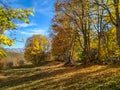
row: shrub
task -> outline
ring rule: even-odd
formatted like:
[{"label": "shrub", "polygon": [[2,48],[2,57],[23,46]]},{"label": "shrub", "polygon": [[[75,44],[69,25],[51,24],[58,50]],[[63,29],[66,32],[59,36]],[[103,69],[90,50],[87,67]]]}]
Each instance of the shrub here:
[{"label": "shrub", "polygon": [[23,66],[24,65],[24,61],[22,60],[20,60],[16,63],[20,66]]},{"label": "shrub", "polygon": [[46,61],[47,57],[46,53],[43,53],[38,56],[33,57],[33,59],[31,59],[32,64],[37,65],[39,65]]},{"label": "shrub", "polygon": [[13,66],[13,62],[7,62],[6,65],[7,68],[12,68]]}]

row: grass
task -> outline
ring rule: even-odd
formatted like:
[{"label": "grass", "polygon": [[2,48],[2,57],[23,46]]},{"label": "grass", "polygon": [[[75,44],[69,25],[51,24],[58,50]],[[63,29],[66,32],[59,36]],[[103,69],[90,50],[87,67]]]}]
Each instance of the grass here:
[{"label": "grass", "polygon": [[95,65],[83,66],[69,67],[65,67],[64,68],[63,63],[55,61],[54,62],[50,62],[45,65],[46,64],[36,67],[30,65],[19,67],[17,67],[10,69],[0,71],[0,90],[120,90],[120,66],[118,65],[113,65],[109,66],[103,65]]}]

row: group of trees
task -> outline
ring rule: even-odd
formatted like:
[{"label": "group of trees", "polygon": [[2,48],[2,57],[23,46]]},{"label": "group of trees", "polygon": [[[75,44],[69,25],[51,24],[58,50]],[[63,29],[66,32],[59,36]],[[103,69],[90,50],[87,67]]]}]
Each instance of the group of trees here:
[{"label": "group of trees", "polygon": [[[3,33],[7,30],[16,30],[17,28],[17,24],[16,22],[20,21],[29,24],[29,19],[28,19],[30,15],[34,16],[33,11],[33,9],[29,8],[28,9],[14,8],[9,7],[3,2],[5,1],[0,0],[0,59],[1,61],[4,56],[7,56],[7,52],[3,49],[3,45],[4,46],[6,45],[11,46],[15,44],[15,40],[10,38],[10,37],[7,36]],[[41,35],[33,35],[32,37],[28,38],[28,39],[25,46],[26,46],[25,49],[25,54],[24,56],[26,60],[31,62],[36,65],[37,64],[38,64],[45,60],[49,54],[48,52],[50,43],[49,42],[47,38]],[[4,66],[3,65],[0,61],[0,66]],[[20,63],[21,65],[21,62]]]},{"label": "group of trees", "polygon": [[[91,63],[91,62],[98,63],[102,63],[106,64],[113,63],[120,61],[120,1],[118,0],[56,0],[55,7],[55,13],[56,13],[53,19],[51,20],[53,21],[52,26],[52,35],[51,49],[47,50],[53,54],[51,55],[56,57],[55,59],[65,60],[66,64],[74,64],[74,59],[79,61],[84,64]],[[26,44],[26,49],[25,55],[27,55],[30,61],[32,61],[30,57],[32,56],[34,57],[33,61],[43,59],[39,57],[41,57],[43,51],[45,52],[45,48],[42,52],[39,47],[38,49],[34,50],[31,45],[31,49],[27,49],[30,44],[29,42],[29,45]],[[26,54],[26,53],[30,53],[30,50],[33,50],[30,55]],[[36,50],[40,51],[39,52],[38,54]],[[29,38],[27,42],[31,41],[29,40]],[[46,39],[44,42],[48,41]],[[34,49],[36,46],[35,47],[33,43]],[[35,53],[32,52],[36,51],[35,52]],[[36,39],[34,42],[35,43]],[[40,42],[42,41],[37,41]],[[36,57],[37,59],[34,58]]]},{"label": "group of trees", "polygon": [[56,14],[54,18],[53,19],[52,30],[53,35],[52,46],[52,51],[53,55],[55,55],[59,58],[62,56],[66,61],[66,63],[73,63],[71,62],[75,59],[79,59],[84,64],[92,62],[105,63],[112,63],[117,61],[120,57],[120,10],[120,1],[118,0],[57,0],[55,4],[55,8]]},{"label": "group of trees", "polygon": [[[30,61],[34,64],[38,64],[45,59],[45,58],[48,53],[53,53],[51,54],[57,58],[55,59],[62,59],[66,61],[66,64],[73,64],[74,60],[80,60],[82,64],[83,63],[85,64],[93,62],[102,63],[113,63],[120,59],[120,1],[118,0],[56,0],[55,7],[55,15],[53,19],[51,20],[53,21],[52,26],[52,42],[50,43],[48,39],[45,37],[41,35],[35,35],[28,39],[26,43],[25,52],[25,58],[29,61]],[[2,45],[9,45],[9,46],[13,45],[15,41],[14,39],[10,39],[9,37],[4,35],[5,30],[13,30],[17,28],[17,26],[15,22],[17,20],[24,21],[29,24],[28,16],[33,15],[32,10],[33,9],[25,9],[27,10],[20,9],[16,9],[10,8],[4,5],[5,4],[0,1],[1,4],[0,9],[0,55],[4,57],[5,53],[2,48]]]}]

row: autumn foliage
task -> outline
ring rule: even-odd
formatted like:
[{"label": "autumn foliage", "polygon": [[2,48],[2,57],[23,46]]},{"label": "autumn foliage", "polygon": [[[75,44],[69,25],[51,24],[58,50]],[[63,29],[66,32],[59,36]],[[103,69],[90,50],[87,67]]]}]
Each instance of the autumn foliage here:
[{"label": "autumn foliage", "polygon": [[[4,6],[0,6],[0,57],[6,56],[6,54],[4,50],[2,48],[3,44],[5,47],[6,45],[9,46],[15,45],[15,41],[16,40],[12,39],[4,34],[5,31],[13,30],[17,29],[17,23],[16,25],[15,21],[22,21],[29,24],[29,19],[28,19],[30,15],[33,15],[33,9],[23,9],[17,8],[19,9],[14,8],[10,8],[6,6],[2,5]],[[0,3],[3,4],[2,0]]]},{"label": "autumn foliage", "polygon": [[23,54],[25,54],[25,58],[26,60],[31,62],[36,65],[41,63],[42,62],[46,59],[46,55],[49,49],[49,42],[47,38],[45,36],[41,35],[34,35],[28,39],[26,43],[25,53]]},{"label": "autumn foliage", "polygon": [[55,4],[55,11],[56,13],[54,18],[53,19],[52,27],[53,31],[52,51],[53,55],[57,56],[59,59],[59,57],[63,57],[66,62],[73,63],[71,62],[75,60],[73,59],[79,60],[81,63],[86,64],[94,62],[95,63],[101,63],[106,64],[115,63],[119,61],[120,59],[120,48],[119,50],[120,44],[120,18],[119,9],[120,9],[119,5],[120,1],[118,0],[70,0],[57,0]]}]

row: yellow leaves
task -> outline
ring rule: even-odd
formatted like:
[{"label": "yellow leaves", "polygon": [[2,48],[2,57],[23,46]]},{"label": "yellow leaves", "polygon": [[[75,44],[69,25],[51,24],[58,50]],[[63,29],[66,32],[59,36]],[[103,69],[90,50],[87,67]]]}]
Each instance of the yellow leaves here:
[{"label": "yellow leaves", "polygon": [[[56,15],[53,19],[53,23],[52,28],[55,33],[55,37],[53,39],[52,43],[52,47],[53,53],[60,55],[60,53],[64,54],[71,45],[72,48],[72,45],[78,43],[75,48],[81,47],[83,49],[80,51],[85,50],[83,51],[88,52],[84,54],[87,54],[90,50],[95,49],[94,53],[96,53],[96,57],[101,55],[101,57],[105,59],[108,55],[109,53],[116,54],[116,55],[120,52],[116,49],[119,49],[116,40],[120,41],[118,37],[120,37],[118,31],[116,35],[116,29],[117,28],[113,27],[119,25],[118,21],[119,19],[120,13],[119,15],[120,9],[120,2],[119,0],[91,0],[93,1],[87,0],[69,0],[65,2],[61,0],[57,0],[56,5]],[[115,9],[119,8],[119,10],[117,10]],[[116,1],[116,5],[115,6],[115,1]],[[80,38],[79,40],[77,39]],[[72,41],[73,38],[73,43]],[[61,9],[62,7],[62,11]],[[116,36],[117,34],[117,38]]]},{"label": "yellow leaves", "polygon": [[[15,9],[11,8],[5,8],[1,6],[0,7],[0,34],[1,32],[0,37],[0,45],[6,45],[10,46],[15,45],[15,41],[12,39],[11,39],[7,36],[6,36],[3,34],[5,30],[10,30],[11,29],[12,30],[17,28],[17,26],[14,21],[15,20],[16,21],[17,20],[21,20],[29,24],[29,22],[28,18],[30,15],[34,16],[33,11],[33,9],[25,9],[27,10],[19,8],[18,9],[14,8]],[[3,51],[0,51],[0,56],[3,52],[4,55]]]},{"label": "yellow leaves", "polygon": [[12,39],[12,41],[9,37],[2,34],[0,36],[0,44],[12,46],[15,41]]},{"label": "yellow leaves", "polygon": [[34,15],[31,11],[29,14],[33,16],[34,16]]},{"label": "yellow leaves", "polygon": [[7,54],[1,47],[0,49],[0,58],[3,57],[7,56]]},{"label": "yellow leaves", "polygon": [[31,54],[34,55],[37,53],[35,51],[31,51]]},{"label": "yellow leaves", "polygon": [[13,21],[15,20],[13,19],[17,20],[21,20],[29,24],[29,22],[28,18],[31,14],[33,17],[33,9],[27,9],[25,10],[20,8],[16,9],[15,7],[15,9],[7,8],[7,9],[0,7],[0,19],[1,23],[0,21],[0,26],[3,30],[16,29],[16,25]]},{"label": "yellow leaves", "polygon": [[47,38],[46,37],[39,34],[38,35],[34,35],[30,38],[28,40],[26,43],[25,54],[25,56],[26,60],[30,61],[39,60],[41,55],[43,54],[41,53],[47,52],[49,47],[49,42]]}]

